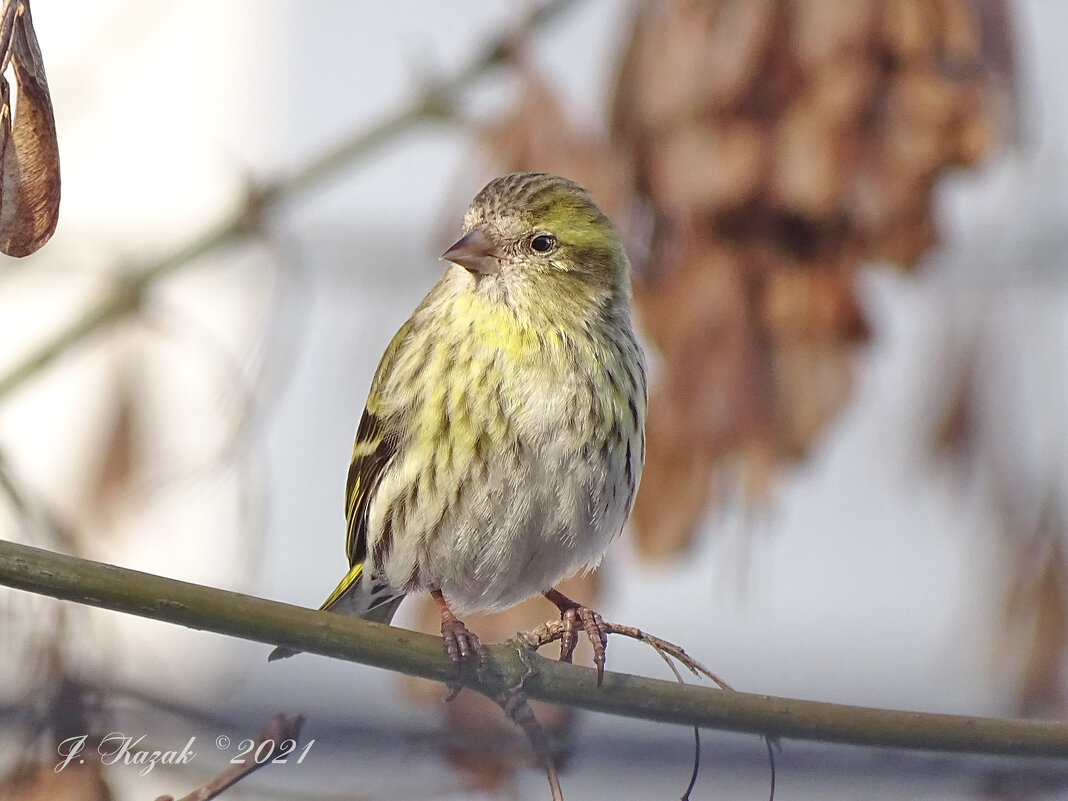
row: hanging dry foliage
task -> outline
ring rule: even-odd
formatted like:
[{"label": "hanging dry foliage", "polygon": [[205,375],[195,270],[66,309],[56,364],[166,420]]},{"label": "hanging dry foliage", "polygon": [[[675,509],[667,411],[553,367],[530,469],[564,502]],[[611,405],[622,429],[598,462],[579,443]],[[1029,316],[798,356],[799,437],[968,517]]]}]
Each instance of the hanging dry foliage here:
[{"label": "hanging dry foliage", "polygon": [[6,72],[8,64],[12,65],[17,86],[17,102],[13,125],[9,86],[6,78],[0,74],[0,252],[17,257],[26,256],[40,249],[52,235],[57,224],[60,198],[59,156],[53,111],[41,53],[33,27],[28,0],[5,0],[0,17],[0,50],[3,59],[0,72]]},{"label": "hanging dry foliage", "polygon": [[1005,130],[1011,96],[1010,31],[1003,2],[978,0],[665,0],[638,5],[618,78],[612,121],[612,134],[631,159],[640,193],[651,213],[648,252],[636,255],[635,303],[662,364],[650,407],[647,463],[634,515],[640,545],[648,555],[671,554],[686,545],[725,465],[739,466],[747,494],[759,497],[773,476],[776,463],[805,454],[849,395],[852,354],[868,333],[865,318],[855,299],[854,279],[861,262],[883,260],[909,270],[937,240],[930,197],[937,179],[949,168],[970,166],[992,151]]}]

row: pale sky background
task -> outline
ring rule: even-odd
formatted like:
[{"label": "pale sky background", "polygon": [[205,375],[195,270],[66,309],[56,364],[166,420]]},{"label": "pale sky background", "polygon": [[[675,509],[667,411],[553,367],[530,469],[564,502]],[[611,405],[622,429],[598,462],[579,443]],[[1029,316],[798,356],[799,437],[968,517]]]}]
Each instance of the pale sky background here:
[{"label": "pale sky background", "polygon": [[[982,171],[952,178],[938,195],[946,245],[921,274],[908,276],[876,267],[863,277],[863,299],[875,332],[859,363],[855,398],[809,462],[784,474],[772,504],[746,516],[730,507],[711,513],[697,551],[672,563],[644,565],[624,538],[607,557],[603,615],[678,642],[740,690],[849,703],[971,714],[1008,711],[1019,655],[994,648],[1004,557],[977,497],[924,460],[917,422],[949,371],[938,344],[973,326],[988,333],[999,383],[1019,388],[1018,402],[1000,409],[1013,435],[999,445],[1016,463],[1024,486],[1067,489],[1068,289],[1063,263],[1068,247],[1068,93],[1064,86],[1068,4],[1055,0],[1017,2],[1024,119],[1020,146]],[[137,346],[154,359],[143,385],[153,388],[161,449],[159,479],[171,482],[128,507],[96,557],[136,568],[310,606],[317,606],[344,570],[341,496],[353,435],[372,372],[387,341],[441,272],[437,257],[481,179],[465,132],[441,127],[415,131],[271,219],[275,249],[210,259],[167,282],[157,298],[160,320]],[[64,181],[60,227],[38,258],[0,272],[0,373],[83,301],[105,271],[185,241],[234,205],[247,181],[277,175],[401,105],[424,76],[450,73],[517,12],[508,1],[362,3],[320,0],[99,0],[35,0],[33,11],[55,103]],[[91,613],[81,649],[87,664],[181,702],[255,722],[276,711],[301,711],[316,745],[304,765],[268,768],[224,797],[333,797],[356,782],[367,798],[463,798],[454,777],[430,749],[404,734],[437,731],[437,713],[407,706],[385,672],[308,656],[267,666],[267,647],[108,613]],[[62,485],[84,469],[75,457],[90,450],[111,389],[105,368],[123,356],[104,346],[66,360],[0,407],[0,446],[27,484],[63,509]],[[579,722],[580,745],[562,781],[568,799],[678,797],[688,779],[692,735],[686,729],[587,715]],[[959,760],[785,743],[776,798],[964,799],[978,797]],[[535,59],[581,117],[596,125],[602,115],[628,3],[590,0],[563,16],[535,39]],[[707,732],[697,798],[766,798],[767,777],[761,741]],[[198,473],[189,466],[225,438],[237,402],[227,352],[254,383],[254,425],[238,466]],[[194,775],[109,773],[124,800],[194,787]],[[613,640],[609,667],[668,678],[657,656]],[[218,734],[193,722],[132,718],[165,745]],[[508,100],[508,81],[493,78],[471,96],[480,109]],[[546,797],[543,776],[530,769],[517,784],[516,799]],[[329,741],[329,731],[347,725],[364,732],[348,742]]]}]

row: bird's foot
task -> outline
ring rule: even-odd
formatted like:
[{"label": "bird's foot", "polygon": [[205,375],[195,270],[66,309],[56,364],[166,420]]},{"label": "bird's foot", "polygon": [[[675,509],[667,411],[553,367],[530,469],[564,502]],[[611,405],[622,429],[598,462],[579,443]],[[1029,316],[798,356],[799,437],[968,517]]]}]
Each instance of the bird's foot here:
[{"label": "bird's foot", "polygon": [[560,660],[568,663],[572,662],[573,654],[577,645],[580,628],[584,630],[592,645],[595,665],[597,670],[597,685],[601,686],[605,666],[608,637],[607,629],[600,614],[568,598],[556,590],[551,590],[543,594],[546,598],[557,606],[560,611],[563,628],[561,636],[561,649]]},{"label": "bird's foot", "polygon": [[483,649],[478,637],[467,629],[464,623],[453,616],[450,620],[443,619],[441,627],[444,649],[451,662],[459,669],[465,661],[475,658],[481,666]]},{"label": "bird's foot", "polygon": [[484,661],[484,650],[477,636],[466,628],[464,623],[458,619],[448,606],[440,590],[433,590],[431,594],[439,609],[441,617],[441,629],[444,650],[454,669],[454,680],[448,683],[450,694],[446,700],[451,701],[462,690],[461,675],[464,663],[474,659],[477,670],[481,673]]}]

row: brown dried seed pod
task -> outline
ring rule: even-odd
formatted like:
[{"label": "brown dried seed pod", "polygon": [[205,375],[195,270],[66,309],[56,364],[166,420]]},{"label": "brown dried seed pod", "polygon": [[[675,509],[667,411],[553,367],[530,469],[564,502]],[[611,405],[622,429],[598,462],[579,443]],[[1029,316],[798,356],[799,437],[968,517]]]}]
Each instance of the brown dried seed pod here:
[{"label": "brown dried seed pod", "polygon": [[850,348],[866,336],[867,325],[853,295],[853,279],[862,261],[883,259],[911,269],[936,240],[930,201],[939,174],[956,165],[974,163],[992,150],[1005,127],[1006,95],[1011,82],[1011,36],[1003,2],[903,0],[780,0],[758,3],[663,0],[637,8],[613,101],[612,134],[633,161],[636,185],[651,214],[651,245],[640,263],[634,296],[642,322],[660,357],[649,419],[649,456],[635,512],[645,551],[682,546],[714,488],[717,468],[736,471],[754,486],[766,486],[766,466],[805,453],[845,398],[850,376]]}]

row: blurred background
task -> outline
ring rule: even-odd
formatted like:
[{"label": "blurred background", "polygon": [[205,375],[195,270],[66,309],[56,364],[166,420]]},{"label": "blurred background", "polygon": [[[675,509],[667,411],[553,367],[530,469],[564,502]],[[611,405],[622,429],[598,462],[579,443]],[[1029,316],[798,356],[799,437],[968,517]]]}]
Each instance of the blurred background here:
[{"label": "blurred background", "polygon": [[[0,537],[181,579],[316,607],[345,570],[342,491],[356,425],[376,363],[391,336],[444,269],[436,257],[456,236],[464,206],[491,176],[521,168],[555,171],[585,184],[623,232],[635,269],[635,306],[653,375],[647,465],[632,522],[599,571],[564,590],[617,621],[677,642],[739,690],[847,703],[977,715],[1064,716],[1068,641],[1068,281],[1068,191],[1067,5],[1056,0],[577,0],[539,4],[229,0],[34,0],[33,13],[55,109],[64,190],[59,225],[50,243],[29,259],[0,261]],[[0,593],[0,799],[143,799],[188,792],[226,767],[216,737],[251,738],[275,711],[306,715],[304,761],[266,768],[227,791],[226,798],[386,799],[547,798],[545,783],[518,731],[468,692],[446,707],[443,688],[308,654],[268,666],[264,646],[5,590]],[[786,742],[778,754],[777,799],[1014,799],[1068,797],[1068,771],[1062,763],[914,754]],[[543,708],[538,713],[561,739],[566,798],[679,798],[692,770],[691,730]],[[705,731],[695,798],[765,799],[771,778],[761,740]],[[117,731],[165,751],[197,737],[196,758],[185,767],[76,766],[55,773],[57,742]],[[108,299],[122,298],[136,275],[145,289],[42,367],[26,361]],[[552,618],[550,604],[540,602],[468,624],[489,641]],[[671,678],[654,652],[614,638],[608,668]],[[418,600],[407,600],[395,623],[437,631]]]}]

